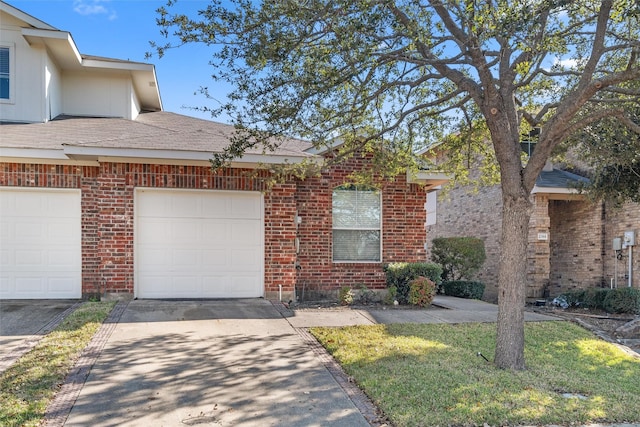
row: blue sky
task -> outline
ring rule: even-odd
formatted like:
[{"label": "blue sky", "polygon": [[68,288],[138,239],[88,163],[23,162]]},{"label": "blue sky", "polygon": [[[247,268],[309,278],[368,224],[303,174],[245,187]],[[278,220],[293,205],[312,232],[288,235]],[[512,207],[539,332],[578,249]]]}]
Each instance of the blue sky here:
[{"label": "blue sky", "polygon": [[[215,89],[211,76],[212,67],[208,65],[211,49],[201,45],[188,45],[167,52],[163,58],[145,59],[145,53],[150,51],[149,40],[162,41],[159,30],[155,22],[157,8],[166,4],[165,0],[4,0],[9,4],[61,30],[70,32],[80,52],[84,54],[153,63],[156,67],[157,76],[164,109],[171,112],[203,118],[212,119],[208,113],[202,113],[185,108],[213,104],[200,94],[194,95],[201,86],[207,86],[214,96],[223,98],[229,89]],[[197,10],[206,7],[208,0],[179,0],[172,10],[195,15]],[[228,122],[226,117],[218,117],[215,121]]]}]

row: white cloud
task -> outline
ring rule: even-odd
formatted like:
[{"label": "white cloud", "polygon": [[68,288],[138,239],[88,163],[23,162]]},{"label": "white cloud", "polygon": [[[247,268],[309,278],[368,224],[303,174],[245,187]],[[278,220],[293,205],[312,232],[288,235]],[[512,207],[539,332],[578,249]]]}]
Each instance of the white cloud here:
[{"label": "white cloud", "polygon": [[105,14],[108,15],[110,20],[116,19],[117,15],[115,11],[105,6],[105,3],[108,3],[108,0],[74,0],[74,11],[79,14],[84,16]]},{"label": "white cloud", "polygon": [[579,59],[573,58],[565,59],[555,58],[553,64],[554,67],[561,68],[565,70],[575,70],[585,65],[585,59]]}]

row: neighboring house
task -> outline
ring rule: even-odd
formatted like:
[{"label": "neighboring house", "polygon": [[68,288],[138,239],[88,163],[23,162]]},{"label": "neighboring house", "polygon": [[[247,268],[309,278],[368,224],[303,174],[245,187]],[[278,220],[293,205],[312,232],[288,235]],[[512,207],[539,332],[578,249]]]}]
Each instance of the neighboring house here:
[{"label": "neighboring house", "polygon": [[[522,261],[527,263],[527,287],[526,296],[528,301],[556,296],[560,293],[577,288],[608,287],[617,280],[617,287],[628,286],[628,248],[618,252],[613,250],[613,238],[622,237],[625,231],[633,231],[637,235],[640,228],[640,205],[632,203],[626,204],[622,209],[614,210],[602,202],[593,203],[575,190],[575,183],[587,179],[548,164],[541,173],[532,191],[533,213],[530,221],[527,259]],[[475,186],[456,186],[438,195],[438,223],[427,227],[429,241],[439,237],[470,236],[484,239],[487,258],[476,278],[486,284],[484,300],[496,301],[498,297],[497,278],[501,247],[500,242],[502,211],[501,191],[499,185],[478,188],[477,192]],[[636,245],[632,266],[634,287],[640,287],[640,251]]]},{"label": "neighboring house", "polygon": [[71,36],[0,1],[0,298],[75,298],[101,295],[147,298],[223,298],[242,297],[293,298],[297,290],[312,295],[336,294],[341,286],[362,283],[372,288],[384,288],[384,262],[426,260],[426,194],[447,180],[440,174],[421,173],[409,182],[404,176],[377,189],[350,186],[348,175],[367,161],[358,155],[345,164],[326,170],[321,177],[290,181],[267,188],[264,180],[269,171],[255,169],[260,165],[291,163],[331,154],[315,151],[307,141],[287,140],[274,152],[266,154],[259,148],[234,161],[229,168],[212,172],[209,159],[226,145],[235,129],[230,126],[163,111],[153,65],[80,54]]}]

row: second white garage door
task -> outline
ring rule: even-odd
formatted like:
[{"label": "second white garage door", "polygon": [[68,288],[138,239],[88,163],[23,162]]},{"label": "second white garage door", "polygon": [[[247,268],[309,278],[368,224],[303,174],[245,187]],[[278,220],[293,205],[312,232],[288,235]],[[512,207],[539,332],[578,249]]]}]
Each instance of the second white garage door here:
[{"label": "second white garage door", "polygon": [[258,192],[241,192],[138,189],[135,197],[136,217],[135,247],[136,273],[136,296],[140,298],[243,298],[263,296],[264,258],[263,197]]}]

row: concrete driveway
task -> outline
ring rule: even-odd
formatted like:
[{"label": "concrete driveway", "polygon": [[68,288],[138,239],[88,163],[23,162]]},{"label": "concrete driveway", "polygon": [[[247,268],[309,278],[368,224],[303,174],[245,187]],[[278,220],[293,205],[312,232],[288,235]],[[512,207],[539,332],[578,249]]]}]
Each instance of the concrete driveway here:
[{"label": "concrete driveway", "polygon": [[74,300],[0,300],[0,372],[4,370],[22,354],[27,351],[37,343],[41,337],[56,327],[65,315],[78,301]]},{"label": "concrete driveway", "polygon": [[333,377],[287,320],[266,300],[226,300],[194,302],[131,301],[105,345],[67,419],[65,426],[183,426],[187,425],[258,426],[368,426],[367,422]]}]

